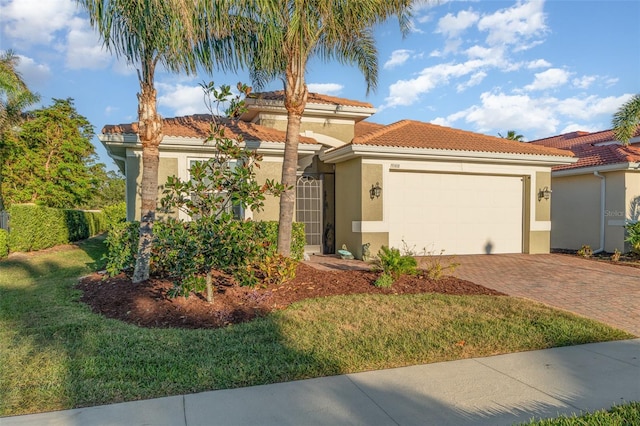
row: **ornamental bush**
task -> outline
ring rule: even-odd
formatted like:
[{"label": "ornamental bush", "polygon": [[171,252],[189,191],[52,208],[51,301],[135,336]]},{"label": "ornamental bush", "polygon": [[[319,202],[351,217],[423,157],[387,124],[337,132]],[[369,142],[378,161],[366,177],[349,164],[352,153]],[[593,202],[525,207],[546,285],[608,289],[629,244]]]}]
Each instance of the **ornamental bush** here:
[{"label": "ornamental bush", "polygon": [[378,253],[377,258],[374,262],[374,267],[383,272],[383,274],[391,277],[394,281],[407,274],[414,275],[417,273],[417,262],[415,258],[409,254],[403,255],[399,249],[382,246]]},{"label": "ornamental bush", "polygon": [[626,225],[626,231],[627,237],[625,241],[629,243],[631,247],[631,251],[637,254],[640,254],[640,222],[636,222],[631,224]]},{"label": "ornamental bush", "polygon": [[[202,281],[192,278],[206,273],[207,269],[216,269],[232,274],[241,285],[256,285],[268,275],[274,280],[277,275],[271,270],[273,263],[267,267],[266,257],[276,258],[277,248],[278,222],[239,221],[221,222],[209,217],[189,222],[183,222],[173,219],[163,222],[159,221],[154,224],[154,240],[152,252],[151,270],[153,274],[171,279],[175,285],[189,287],[193,283],[194,288],[180,288],[174,294],[187,294],[191,291],[196,291],[196,284],[200,285]],[[112,276],[122,272],[129,274],[133,272],[137,250],[139,223],[129,222],[116,225],[110,231],[106,240],[108,251],[106,256],[107,272]],[[292,256],[293,260],[301,260],[304,254],[305,236],[303,223],[294,223],[293,229]],[[291,264],[279,263],[284,269],[281,275],[284,279],[291,278]]]}]

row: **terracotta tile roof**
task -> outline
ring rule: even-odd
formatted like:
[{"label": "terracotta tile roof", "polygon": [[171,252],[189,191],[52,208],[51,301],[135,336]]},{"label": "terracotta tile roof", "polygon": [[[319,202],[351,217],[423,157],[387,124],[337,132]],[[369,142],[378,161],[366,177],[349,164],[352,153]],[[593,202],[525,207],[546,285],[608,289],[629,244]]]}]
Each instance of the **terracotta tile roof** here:
[{"label": "terracotta tile roof", "polygon": [[[358,107],[367,108],[373,108],[373,105],[369,103],[321,94],[309,92],[307,99],[307,103],[337,105]],[[279,91],[263,92],[250,94],[248,98],[278,101],[284,101],[284,90]]]},{"label": "terracotta tile roof", "polygon": [[361,121],[355,124],[355,136],[356,138],[377,130],[386,126],[382,124],[365,121]]},{"label": "terracotta tile roof", "polygon": [[[616,139],[612,130],[605,130],[605,131],[590,133],[586,132],[573,132],[530,142],[535,145],[564,149],[573,152],[575,156],[579,158],[577,163],[570,165],[563,165],[554,167],[553,170],[558,170],[618,164],[622,164],[632,162],[640,162],[640,146],[634,145],[623,146],[619,144],[615,143]],[[640,126],[634,135],[640,137]]]},{"label": "terracotta tile roof", "polygon": [[544,147],[471,132],[412,120],[403,120],[354,138],[351,144],[408,148],[421,148],[466,151],[521,154],[562,156],[569,157],[574,156],[571,152],[557,149]]},{"label": "terracotta tile roof", "polygon": [[[163,121],[163,132],[165,136],[205,139],[209,134],[210,128],[211,116],[207,114],[197,114],[195,115],[172,118],[165,118]],[[285,132],[259,125],[235,120],[231,120],[224,118],[219,118],[221,123],[226,126],[225,135],[234,140],[239,134],[247,141],[252,141],[285,142]],[[137,123],[114,125],[106,125],[102,130],[102,134],[112,134],[137,133],[138,125]],[[313,139],[308,137],[300,136],[300,143],[311,144],[318,143]]]}]

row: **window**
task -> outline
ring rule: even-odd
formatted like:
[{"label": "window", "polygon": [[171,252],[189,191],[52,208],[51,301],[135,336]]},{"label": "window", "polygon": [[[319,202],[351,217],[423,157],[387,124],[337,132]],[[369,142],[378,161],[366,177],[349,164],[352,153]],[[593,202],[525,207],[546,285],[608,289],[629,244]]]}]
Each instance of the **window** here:
[{"label": "window", "polygon": [[[228,213],[232,213],[234,218],[240,220],[244,219],[244,210],[241,205],[228,203],[225,202],[225,209]],[[209,159],[189,159],[189,179],[191,179],[191,170],[193,166],[199,163],[203,163],[209,161]],[[193,193],[191,196],[191,200],[195,203],[199,202],[197,194]],[[232,169],[236,167],[236,161],[232,161],[225,164]],[[228,196],[227,196],[225,201],[228,200]],[[206,179],[204,183],[208,183]],[[198,217],[194,216],[194,220]],[[222,191],[225,193],[227,191]]]}]

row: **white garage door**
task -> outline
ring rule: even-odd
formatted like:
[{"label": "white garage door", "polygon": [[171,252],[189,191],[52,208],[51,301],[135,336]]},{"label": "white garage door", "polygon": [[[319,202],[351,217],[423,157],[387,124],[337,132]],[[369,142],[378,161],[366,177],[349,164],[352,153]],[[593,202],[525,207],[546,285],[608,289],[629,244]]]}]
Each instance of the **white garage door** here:
[{"label": "white garage door", "polygon": [[523,219],[523,187],[522,178],[498,176],[399,172],[392,172],[384,195],[389,203],[389,242],[391,247],[403,248],[403,241],[410,247],[420,252],[424,249],[437,253],[444,249],[446,254],[522,253]]}]

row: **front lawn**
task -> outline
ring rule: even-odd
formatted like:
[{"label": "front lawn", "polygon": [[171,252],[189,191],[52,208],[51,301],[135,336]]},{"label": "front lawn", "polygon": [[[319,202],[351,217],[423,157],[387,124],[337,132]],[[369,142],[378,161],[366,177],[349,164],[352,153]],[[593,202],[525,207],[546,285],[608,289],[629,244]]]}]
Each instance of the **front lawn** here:
[{"label": "front lawn", "polygon": [[615,406],[609,410],[602,410],[587,414],[568,416],[561,416],[557,418],[537,421],[533,420],[525,425],[531,426],[623,426],[640,425],[640,402],[631,402],[631,403]]},{"label": "front lawn", "polygon": [[15,415],[226,388],[254,385],[385,368],[600,341],[631,338],[628,334],[605,325],[520,299],[488,296],[451,296],[428,294],[395,296],[387,295],[342,296],[303,301],[283,310],[251,322],[213,330],[155,329],[141,328],[97,315],[79,301],[80,291],[73,289],[78,277],[101,267],[100,258],[104,250],[102,239],[91,239],[79,245],[35,254],[13,256],[0,263],[0,415]]}]

